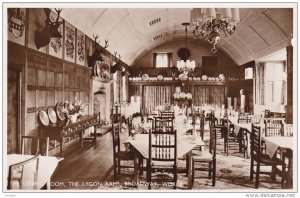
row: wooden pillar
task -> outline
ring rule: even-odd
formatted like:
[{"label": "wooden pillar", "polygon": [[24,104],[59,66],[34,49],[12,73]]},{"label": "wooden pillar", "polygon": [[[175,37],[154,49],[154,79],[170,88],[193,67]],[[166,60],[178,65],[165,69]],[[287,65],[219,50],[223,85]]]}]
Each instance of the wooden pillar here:
[{"label": "wooden pillar", "polygon": [[294,123],[293,122],[293,45],[292,47],[291,45],[286,48],[287,52],[287,101],[286,118],[286,122],[290,124]]}]

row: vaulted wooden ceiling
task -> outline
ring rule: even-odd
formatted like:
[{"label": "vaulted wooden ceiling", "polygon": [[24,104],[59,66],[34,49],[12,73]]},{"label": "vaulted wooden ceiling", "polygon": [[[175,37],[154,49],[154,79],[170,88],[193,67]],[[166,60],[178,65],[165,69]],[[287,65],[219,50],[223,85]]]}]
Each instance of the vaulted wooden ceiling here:
[{"label": "vaulted wooden ceiling", "polygon": [[[183,39],[185,35],[184,28],[181,24],[190,20],[190,12],[192,8],[163,8],[155,6],[159,8],[127,8],[123,6],[108,8],[104,8],[103,5],[97,4],[92,6],[83,6],[86,8],[64,8],[61,14],[61,16],[93,39],[93,34],[99,34],[101,39],[100,45],[104,45],[104,39],[109,39],[109,45],[108,50],[112,52],[116,51],[122,56],[122,60],[129,65],[132,65],[142,56],[152,49],[162,44],[170,41]],[[293,32],[293,6],[285,7],[289,4],[284,4],[285,8],[240,8],[240,22],[235,33],[231,36],[222,38],[218,48],[229,55],[239,66],[249,61],[257,59],[286,47],[290,44]],[[188,38],[196,41],[192,34],[192,28],[188,27]],[[206,41],[200,41],[199,43],[208,42]]]}]

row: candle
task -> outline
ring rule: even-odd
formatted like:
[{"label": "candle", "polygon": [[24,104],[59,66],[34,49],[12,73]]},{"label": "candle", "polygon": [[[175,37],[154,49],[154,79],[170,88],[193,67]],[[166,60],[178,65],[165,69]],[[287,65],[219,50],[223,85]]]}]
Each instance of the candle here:
[{"label": "candle", "polygon": [[228,109],[231,105],[232,107],[232,102],[231,97],[227,97],[227,107]]},{"label": "candle", "polygon": [[234,97],[234,108],[236,111],[237,107],[237,97]]},{"label": "candle", "polygon": [[245,95],[241,95],[241,107],[245,107]]}]

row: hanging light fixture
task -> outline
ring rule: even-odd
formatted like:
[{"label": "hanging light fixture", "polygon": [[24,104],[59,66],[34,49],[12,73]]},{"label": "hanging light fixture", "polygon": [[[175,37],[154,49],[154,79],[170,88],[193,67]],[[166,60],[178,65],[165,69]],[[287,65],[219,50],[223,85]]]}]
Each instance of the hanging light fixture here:
[{"label": "hanging light fixture", "polygon": [[177,65],[176,65],[178,69],[180,72],[184,72],[186,74],[189,72],[194,70],[195,68],[195,61],[193,60],[187,60],[189,52],[187,46],[187,26],[191,25],[189,24],[191,23],[183,23],[181,24],[185,26],[185,39],[186,45],[183,52],[184,53],[183,56],[183,60],[177,61]]},{"label": "hanging light fixture", "polygon": [[227,38],[227,35],[231,35],[236,31],[236,27],[240,20],[239,12],[239,8],[194,8],[191,12],[190,20],[193,27],[193,33],[195,37],[205,39],[209,41],[213,46],[211,50],[214,53],[218,52],[216,46],[221,40],[220,32],[223,32]]}]

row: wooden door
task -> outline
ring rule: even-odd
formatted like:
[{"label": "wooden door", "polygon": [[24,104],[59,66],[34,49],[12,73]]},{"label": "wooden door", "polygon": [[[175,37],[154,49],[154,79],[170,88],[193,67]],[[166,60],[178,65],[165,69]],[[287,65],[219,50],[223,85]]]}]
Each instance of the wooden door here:
[{"label": "wooden door", "polygon": [[18,153],[19,148],[20,144],[20,102],[21,104],[20,97],[20,72],[16,70],[10,69],[8,69],[7,80],[7,154]]}]

